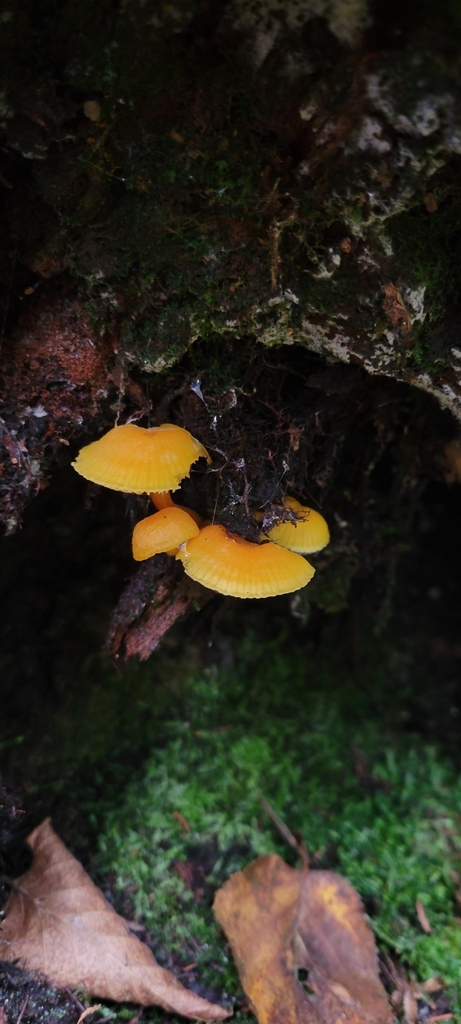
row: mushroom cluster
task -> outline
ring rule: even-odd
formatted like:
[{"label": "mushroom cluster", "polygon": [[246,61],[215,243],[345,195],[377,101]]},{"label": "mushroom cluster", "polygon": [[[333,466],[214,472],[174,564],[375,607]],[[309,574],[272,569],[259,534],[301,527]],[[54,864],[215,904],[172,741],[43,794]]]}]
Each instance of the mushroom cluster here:
[{"label": "mushroom cluster", "polygon": [[97,441],[83,448],[72,465],[80,475],[93,482],[115,490],[139,494],[148,493],[157,511],[135,525],[132,543],[134,560],[141,561],[159,553],[166,553],[181,561],[186,574],[197,582],[222,594],[242,598],[260,598],[290,593],[304,587],[313,577],[315,569],[303,556],[320,550],[329,542],[328,525],[322,516],[290,497],[284,499],[285,508],[296,515],[295,521],[281,523],[271,529],[259,544],[247,541],[218,524],[204,524],[196,511],[174,504],[171,494],[190,473],[192,464],[202,457],[212,461],[204,446],[184,428],[171,424],[148,428],[126,424],[115,427]]}]

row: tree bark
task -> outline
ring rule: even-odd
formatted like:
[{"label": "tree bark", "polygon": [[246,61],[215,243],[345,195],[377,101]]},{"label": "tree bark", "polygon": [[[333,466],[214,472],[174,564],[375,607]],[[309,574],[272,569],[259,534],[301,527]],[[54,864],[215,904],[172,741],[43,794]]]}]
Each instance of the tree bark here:
[{"label": "tree bark", "polygon": [[[342,577],[381,556],[380,521],[386,513],[409,525],[411,501],[423,473],[458,475],[453,450],[461,408],[460,284],[460,216],[461,92],[459,54],[461,19],[452,4],[420,5],[343,0],[259,1],[174,0],[170,4],[78,0],[13,0],[3,18],[3,90],[0,182],[4,203],[0,264],[3,298],[0,510],[8,531],[14,530],[28,501],[77,448],[128,417],[144,424],[170,419],[189,427],[213,451],[213,469],[206,479],[199,473],[189,486],[189,500],[245,536],[255,536],[254,510],[275,508],[287,490],[336,510],[338,527],[330,559],[340,558]],[[384,505],[363,517],[369,475],[388,458],[393,476]]]}]

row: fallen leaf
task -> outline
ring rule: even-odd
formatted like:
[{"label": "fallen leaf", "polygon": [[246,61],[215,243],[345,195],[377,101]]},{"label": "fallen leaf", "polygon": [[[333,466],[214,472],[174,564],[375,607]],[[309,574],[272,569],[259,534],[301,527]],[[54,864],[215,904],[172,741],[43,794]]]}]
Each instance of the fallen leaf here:
[{"label": "fallen leaf", "polygon": [[432,929],[428,918],[425,910],[420,900],[416,900],[415,907],[419,923],[423,931],[427,934],[432,934]]},{"label": "fallen leaf", "polygon": [[457,440],[453,440],[445,444],[442,463],[444,471],[445,481],[448,484],[461,481],[461,448]]},{"label": "fallen leaf", "polygon": [[382,304],[383,310],[388,317],[394,327],[399,328],[402,334],[406,334],[410,332],[412,327],[412,322],[411,317],[406,307],[400,292],[390,281],[384,285],[385,297]]},{"label": "fallen leaf", "polygon": [[388,959],[383,966],[389,980],[395,987],[390,998],[394,1010],[398,1011],[403,1010],[404,1020],[410,1024],[416,1024],[418,1017],[418,1001],[424,1001],[432,1010],[436,1007],[429,995],[441,990],[443,985],[439,978],[432,977],[421,983],[409,980],[401,966]]},{"label": "fallen leaf", "polygon": [[83,107],[84,114],[87,118],[93,122],[98,122],[101,117],[101,106],[97,101],[93,100],[88,100],[84,102]]},{"label": "fallen leaf", "polygon": [[423,198],[423,202],[426,208],[429,213],[434,213],[438,208],[438,202],[436,197],[434,193],[428,192]]},{"label": "fallen leaf", "polygon": [[179,861],[175,861],[173,866],[176,872],[182,880],[186,889],[193,890],[194,886],[193,882],[194,874],[194,865],[189,862]]},{"label": "fallen leaf", "polygon": [[130,933],[127,926],[55,833],[48,818],[27,838],[34,855],[32,867],[16,881],[5,908],[6,918],[0,932],[0,960],[13,961],[18,959],[23,967],[43,973],[55,986],[63,988],[82,988],[92,995],[118,1002],[130,1002],[146,1005],[159,1005],[168,1011],[203,1021],[222,1019],[230,1015],[221,1007],[210,1003],[184,988],[170,972],[160,967],[148,947]]},{"label": "fallen leaf", "polygon": [[392,1016],[386,994],[379,978],[377,955],[373,935],[366,921],[358,894],[344,878],[332,871],[299,871],[288,866],[276,855],[258,857],[244,871],[234,874],[216,895],[214,911],[230,942],[246,995],[261,1024],[391,1024]]},{"label": "fallen leaf", "polygon": [[175,809],[172,813],[172,815],[183,830],[184,832],[189,833],[190,831],[190,825],[181,813]]}]

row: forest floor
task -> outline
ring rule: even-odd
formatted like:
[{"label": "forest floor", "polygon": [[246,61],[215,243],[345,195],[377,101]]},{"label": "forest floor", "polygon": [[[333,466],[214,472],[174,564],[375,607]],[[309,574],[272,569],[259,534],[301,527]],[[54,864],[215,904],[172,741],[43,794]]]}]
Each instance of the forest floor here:
[{"label": "forest floor", "polygon": [[[263,796],[292,830],[303,835],[313,867],[336,869],[350,880],[363,899],[385,966],[389,957],[417,981],[440,975],[445,986],[433,1009],[419,1001],[420,1022],[451,1013],[461,1021],[459,982],[461,974],[461,779],[459,774],[457,685],[447,666],[450,626],[445,600],[452,600],[434,535],[428,532],[426,559],[409,557],[397,581],[393,618],[381,631],[363,599],[351,610],[327,616],[314,607],[308,621],[290,617],[285,599],[263,602],[218,602],[174,629],[151,660],[117,672],[100,649],[99,620],[91,618],[96,587],[104,596],[103,573],[97,571],[93,589],[80,586],[82,609],[77,620],[73,603],[67,606],[58,574],[46,581],[48,595],[54,585],[54,612],[46,602],[49,635],[58,634],[67,615],[68,657],[34,688],[39,666],[35,666],[29,691],[23,680],[1,721],[0,750],[7,780],[25,790],[28,830],[51,811],[57,830],[119,912],[139,926],[136,933],[150,944],[158,960],[201,996],[233,1005],[238,1024],[252,1020],[226,940],[210,910],[215,892],[224,881],[260,853],[276,851],[290,864],[297,862],[260,803]],[[61,551],[75,551],[75,534],[67,530],[54,496],[56,520],[47,515],[47,526]],[[29,523],[36,581],[44,554],[33,535],[40,521],[40,505]],[[126,1021],[134,1018],[134,1007],[107,1005],[99,1013],[106,1019]],[[97,534],[114,544],[119,528],[116,519],[105,521],[100,509]],[[429,655],[415,656],[422,633],[431,619],[433,633]],[[20,537],[11,553],[10,572],[18,572],[26,557]],[[162,1011],[144,1010],[143,1024],[168,1019]],[[424,908],[432,933],[423,930],[416,903]],[[57,1019],[73,1021],[72,1010],[64,1006]],[[437,487],[428,504],[429,515],[438,503]],[[92,560],[92,539],[88,536],[86,557]],[[439,535],[450,545],[448,524]],[[20,852],[15,873],[25,870]],[[106,590],[115,586],[108,568]],[[452,492],[453,516],[460,497]],[[7,983],[0,974],[0,997]]]}]

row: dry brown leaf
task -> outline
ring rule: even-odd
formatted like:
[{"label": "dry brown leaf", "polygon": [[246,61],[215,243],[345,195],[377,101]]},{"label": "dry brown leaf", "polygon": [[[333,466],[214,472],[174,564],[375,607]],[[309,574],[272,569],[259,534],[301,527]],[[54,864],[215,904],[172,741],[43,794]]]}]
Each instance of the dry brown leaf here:
[{"label": "dry brown leaf", "polygon": [[428,192],[423,198],[423,203],[429,213],[434,213],[438,208],[438,203],[437,198],[434,193]]},{"label": "dry brown leaf", "polygon": [[[218,892],[215,900],[214,911],[230,942],[239,971],[244,990],[261,1024],[391,1024],[391,1010],[378,974],[377,955],[373,935],[366,921],[358,894],[344,878],[330,871],[299,871],[289,867],[276,854],[257,858],[244,871],[234,874]],[[298,978],[303,971],[307,975],[304,983]]]},{"label": "dry brown leaf", "polygon": [[442,465],[443,465],[445,479],[446,483],[450,484],[461,481],[461,446],[457,440],[453,440],[445,444],[444,449]]},{"label": "dry brown leaf", "polygon": [[382,304],[383,310],[388,317],[394,327],[400,329],[401,333],[405,335],[411,331],[412,325],[411,317],[400,292],[396,286],[390,282],[384,285],[385,297]]},{"label": "dry brown leaf", "polygon": [[[431,977],[422,983],[408,979],[402,967],[387,958],[384,968],[389,980],[395,987],[390,998],[393,1008],[398,1012],[403,1010],[403,1017],[406,1024],[416,1024],[418,1017],[418,1001],[424,1001],[432,1010],[436,1006],[430,998],[431,994],[439,991],[443,988],[443,984],[439,978]],[[428,1017],[427,1020],[437,1020],[437,1017]]]},{"label": "dry brown leaf", "polygon": [[33,867],[16,881],[5,908],[6,918],[0,932],[0,960],[12,961],[18,959],[25,968],[41,972],[59,988],[83,988],[93,995],[119,1002],[132,1002],[144,1005],[158,1005],[171,1012],[204,1021],[222,1019],[230,1015],[221,1007],[210,1003],[184,988],[170,972],[160,967],[148,947],[131,934],[123,920],[108,903],[82,867],[54,832],[48,818],[27,838],[34,854]]},{"label": "dry brown leaf", "polygon": [[432,934],[432,928],[423,905],[420,900],[416,900],[415,907],[419,923],[423,931],[427,934]]}]

